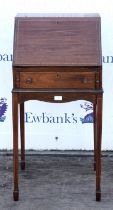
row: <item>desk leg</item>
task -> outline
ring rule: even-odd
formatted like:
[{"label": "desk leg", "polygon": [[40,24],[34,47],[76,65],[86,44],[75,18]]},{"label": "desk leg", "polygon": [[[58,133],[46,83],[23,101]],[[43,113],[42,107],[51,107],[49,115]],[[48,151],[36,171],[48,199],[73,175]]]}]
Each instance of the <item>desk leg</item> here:
[{"label": "desk leg", "polygon": [[13,165],[14,169],[14,189],[13,193],[14,201],[18,201],[19,197],[18,179],[18,97],[16,93],[13,93],[12,98],[12,106],[13,110],[12,108],[13,116],[13,157],[14,167]]},{"label": "desk leg", "polygon": [[96,171],[96,103],[94,103],[93,106],[93,110],[94,116],[93,114],[94,118],[93,126],[94,128],[94,171]]},{"label": "desk leg", "polygon": [[20,104],[20,126],[21,140],[21,169],[24,170],[25,168],[25,139],[24,124],[24,103]]},{"label": "desk leg", "polygon": [[97,138],[96,141],[96,201],[100,201],[101,199],[101,142],[102,126],[102,95],[98,95],[100,96],[97,96],[97,110],[96,125],[96,134]]}]

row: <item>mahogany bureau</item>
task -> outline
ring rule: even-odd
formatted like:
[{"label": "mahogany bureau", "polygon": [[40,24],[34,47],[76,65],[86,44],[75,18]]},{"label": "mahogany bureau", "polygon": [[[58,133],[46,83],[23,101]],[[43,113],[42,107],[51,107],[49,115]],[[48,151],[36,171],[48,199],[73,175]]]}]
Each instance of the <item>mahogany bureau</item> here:
[{"label": "mahogany bureau", "polygon": [[[102,76],[101,31],[101,17],[97,14],[66,14],[58,16],[54,15],[48,16],[48,14],[43,16],[39,14],[18,14],[15,19],[14,41],[13,56],[13,86],[12,95],[13,117],[13,125],[14,169],[14,190],[13,195],[16,202],[19,198],[18,175],[18,118],[20,118],[21,148],[21,168],[25,170],[25,163],[24,122],[24,102],[28,100],[38,100],[56,103],[62,103],[81,99],[91,101],[94,106],[94,153],[96,176],[96,200],[100,202],[101,196],[101,143],[102,121],[102,98],[103,94],[102,85]],[[18,103],[20,106],[20,112],[18,110]],[[21,117],[18,117],[19,112]]]}]

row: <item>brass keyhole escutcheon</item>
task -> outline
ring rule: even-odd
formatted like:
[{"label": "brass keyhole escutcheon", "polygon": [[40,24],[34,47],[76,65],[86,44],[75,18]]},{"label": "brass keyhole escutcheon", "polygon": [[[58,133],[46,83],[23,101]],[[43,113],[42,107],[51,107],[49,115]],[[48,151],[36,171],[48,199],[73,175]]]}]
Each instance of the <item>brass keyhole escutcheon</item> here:
[{"label": "brass keyhole escutcheon", "polygon": [[59,80],[60,76],[58,72],[56,75],[56,79],[57,77]]}]

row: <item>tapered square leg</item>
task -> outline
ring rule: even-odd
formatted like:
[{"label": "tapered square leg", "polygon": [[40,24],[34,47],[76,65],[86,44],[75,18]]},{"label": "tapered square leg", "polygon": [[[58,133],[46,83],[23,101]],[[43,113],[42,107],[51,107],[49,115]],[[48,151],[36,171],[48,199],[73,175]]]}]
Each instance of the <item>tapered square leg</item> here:
[{"label": "tapered square leg", "polygon": [[94,120],[93,125],[94,129],[93,127],[94,131],[94,171],[96,171],[96,103],[94,103],[93,106],[93,111],[94,115],[93,113]]},{"label": "tapered square leg", "polygon": [[25,137],[24,122],[24,103],[20,104],[20,127],[21,141],[21,169],[24,170],[25,170]]},{"label": "tapered square leg", "polygon": [[14,201],[18,201],[19,199],[19,191],[14,191],[13,193],[13,197]]},{"label": "tapered square leg", "polygon": [[14,167],[13,165],[14,171],[14,188],[13,195],[14,201],[17,201],[19,198],[18,180],[18,98],[17,93],[12,93],[12,104],[13,110],[12,108],[13,118],[13,161]]},{"label": "tapered square leg", "polygon": [[96,201],[101,201],[101,192],[96,192]]},{"label": "tapered square leg", "polygon": [[102,95],[98,95],[97,98],[97,108],[96,123],[96,201],[100,201],[101,199],[101,143],[102,127]]}]

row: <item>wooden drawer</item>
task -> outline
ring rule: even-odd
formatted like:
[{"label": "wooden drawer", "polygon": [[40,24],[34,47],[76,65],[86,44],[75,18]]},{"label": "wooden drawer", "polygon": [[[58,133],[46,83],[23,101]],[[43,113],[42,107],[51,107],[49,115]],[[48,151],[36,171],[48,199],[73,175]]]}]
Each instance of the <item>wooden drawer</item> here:
[{"label": "wooden drawer", "polygon": [[20,88],[89,88],[95,88],[95,72],[20,72]]}]

